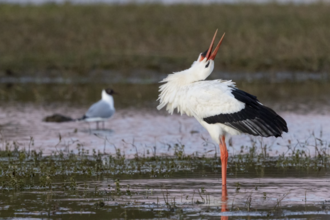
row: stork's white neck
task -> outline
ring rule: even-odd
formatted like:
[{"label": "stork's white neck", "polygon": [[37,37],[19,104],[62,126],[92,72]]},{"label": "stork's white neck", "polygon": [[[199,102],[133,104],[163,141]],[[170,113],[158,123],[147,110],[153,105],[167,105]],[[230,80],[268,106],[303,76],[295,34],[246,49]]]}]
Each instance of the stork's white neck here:
[{"label": "stork's white neck", "polygon": [[206,79],[212,72],[214,67],[214,63],[213,60],[207,60],[205,59],[200,61],[200,56],[192,65],[190,68],[183,71],[170,74],[163,80],[160,82],[165,83],[160,86],[160,94],[158,99],[160,103],[157,108],[160,109],[166,106],[167,111],[172,114],[175,108],[182,114],[185,113],[188,115],[193,115],[190,111],[185,102],[185,99],[187,99],[187,92],[195,82]]},{"label": "stork's white neck", "polygon": [[107,94],[105,90],[103,90],[102,93],[102,100],[107,102],[113,109],[114,107],[114,100],[112,96],[108,94]]},{"label": "stork's white neck", "polygon": [[190,68],[182,71],[173,73],[174,74],[170,74],[161,82],[169,82],[183,85],[187,85],[187,84],[202,80],[205,80],[212,72],[214,67],[214,63],[212,59],[208,61],[204,61],[198,62],[200,61],[195,61]]}]

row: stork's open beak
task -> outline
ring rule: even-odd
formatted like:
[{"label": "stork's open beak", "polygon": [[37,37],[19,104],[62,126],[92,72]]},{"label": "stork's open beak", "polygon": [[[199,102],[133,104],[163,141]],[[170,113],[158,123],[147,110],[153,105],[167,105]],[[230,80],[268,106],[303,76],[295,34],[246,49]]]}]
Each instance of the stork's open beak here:
[{"label": "stork's open beak", "polygon": [[204,59],[206,56],[207,60],[214,60],[216,56],[222,42],[225,35],[225,32],[222,36],[220,40],[212,54],[211,54],[213,47],[215,38],[217,34],[217,29],[216,31],[213,38],[211,43],[209,49],[207,50],[203,53],[201,55],[200,61]]}]

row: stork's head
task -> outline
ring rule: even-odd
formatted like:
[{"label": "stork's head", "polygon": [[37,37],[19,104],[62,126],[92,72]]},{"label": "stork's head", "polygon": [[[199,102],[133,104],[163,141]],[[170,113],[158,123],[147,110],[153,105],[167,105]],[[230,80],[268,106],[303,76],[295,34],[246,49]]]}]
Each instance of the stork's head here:
[{"label": "stork's head", "polygon": [[[172,114],[176,107],[180,113],[185,113],[188,115],[193,115],[193,114],[186,105],[181,101],[185,99],[187,92],[187,85],[202,80],[206,79],[212,72],[214,67],[214,60],[224,37],[224,33],[214,51],[212,52],[214,42],[217,32],[216,31],[209,47],[205,52],[200,54],[198,58],[189,69],[188,69],[170,74],[164,79],[160,82],[164,85],[161,85],[159,90],[160,92],[158,100],[161,102],[157,108],[160,109],[167,105],[167,110]],[[180,89],[183,88],[183,90]]]},{"label": "stork's head", "polygon": [[209,47],[205,52],[201,53],[196,61],[195,61],[190,69],[193,71],[194,77],[198,78],[198,80],[202,80],[207,78],[212,72],[214,68],[214,60],[216,56],[225,34],[223,34],[221,38],[214,51],[212,52],[213,47],[216,35],[217,35],[217,31],[216,31]]}]

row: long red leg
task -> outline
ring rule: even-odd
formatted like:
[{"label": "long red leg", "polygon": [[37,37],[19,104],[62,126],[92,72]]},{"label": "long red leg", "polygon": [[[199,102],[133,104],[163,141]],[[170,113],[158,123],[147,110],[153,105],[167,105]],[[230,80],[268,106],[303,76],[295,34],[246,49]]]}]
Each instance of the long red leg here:
[{"label": "long red leg", "polygon": [[222,166],[222,185],[226,185],[227,168],[228,154],[228,153],[225,140],[225,136],[222,136],[218,139],[220,139],[220,144],[219,144],[221,156],[220,155]]},{"label": "long red leg", "polygon": [[[225,212],[228,211],[227,204],[228,197],[227,192],[227,187],[226,185],[222,185],[222,191],[221,206],[221,212]],[[228,220],[228,216],[221,216],[221,220]]]}]

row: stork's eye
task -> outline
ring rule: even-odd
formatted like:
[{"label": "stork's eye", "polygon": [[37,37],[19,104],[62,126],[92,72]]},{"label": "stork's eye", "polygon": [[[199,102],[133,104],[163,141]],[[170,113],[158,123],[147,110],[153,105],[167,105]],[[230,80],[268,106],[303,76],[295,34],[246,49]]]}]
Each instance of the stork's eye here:
[{"label": "stork's eye", "polygon": [[205,68],[209,68],[208,67],[210,63],[210,61],[206,64]]}]

